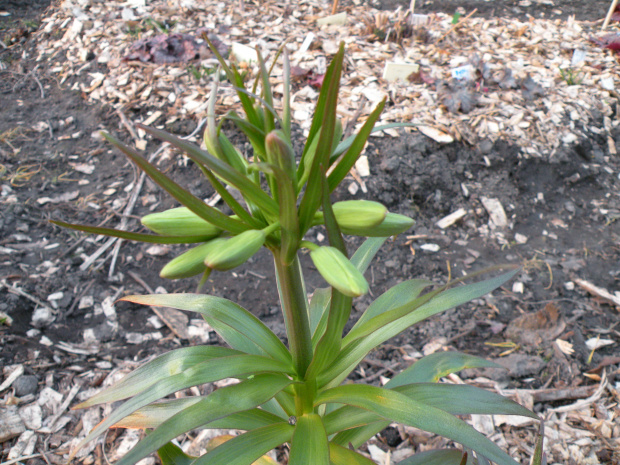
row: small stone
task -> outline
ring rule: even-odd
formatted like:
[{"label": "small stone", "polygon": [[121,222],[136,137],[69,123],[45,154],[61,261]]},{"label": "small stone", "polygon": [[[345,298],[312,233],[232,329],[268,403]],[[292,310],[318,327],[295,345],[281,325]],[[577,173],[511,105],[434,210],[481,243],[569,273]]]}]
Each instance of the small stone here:
[{"label": "small stone", "polygon": [[492,151],[493,147],[493,143],[490,139],[486,139],[482,141],[481,141],[479,145],[479,149],[482,154],[488,154]]},{"label": "small stone", "polygon": [[38,386],[38,378],[33,375],[22,375],[14,381],[12,385],[15,390],[15,397],[23,397],[27,395],[36,393]]},{"label": "small stone", "polygon": [[380,166],[382,170],[383,170],[389,173],[394,171],[398,169],[400,165],[401,161],[398,157],[392,157],[390,158],[382,161]]},{"label": "small stone", "polygon": [[520,378],[537,375],[546,365],[545,361],[541,358],[537,356],[530,356],[522,354],[515,354],[513,353],[506,357],[497,359],[494,361],[509,370],[510,374],[513,378]]},{"label": "small stone", "polygon": [[95,343],[106,342],[111,341],[113,337],[116,329],[114,323],[109,321],[104,321],[104,322],[90,329],[84,330],[84,338],[85,342],[90,344]]},{"label": "small stone", "polygon": [[35,309],[32,316],[31,323],[35,328],[43,328],[47,326],[54,321],[55,317],[50,309],[46,307],[40,307]]}]

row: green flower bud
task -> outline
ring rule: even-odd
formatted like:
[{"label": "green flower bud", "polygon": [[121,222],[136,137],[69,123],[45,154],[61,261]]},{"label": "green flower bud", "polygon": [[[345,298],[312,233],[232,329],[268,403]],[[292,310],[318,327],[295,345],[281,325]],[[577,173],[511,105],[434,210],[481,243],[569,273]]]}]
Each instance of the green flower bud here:
[{"label": "green flower bud", "polygon": [[406,231],[412,227],[415,222],[414,220],[406,216],[388,212],[383,221],[379,224],[375,226],[362,228],[356,227],[341,227],[342,232],[345,234],[370,237],[387,237],[399,234]]},{"label": "green flower bud", "polygon": [[242,264],[255,254],[262,246],[265,242],[266,236],[265,232],[261,230],[250,230],[242,232],[238,235],[228,239],[223,240],[217,247],[210,249],[204,259],[204,264],[210,268],[222,271],[230,270]]},{"label": "green flower bud", "polygon": [[288,174],[291,180],[295,180],[296,165],[294,152],[282,130],[275,130],[266,135],[265,141],[266,151],[268,162],[281,168],[284,172]]},{"label": "green flower bud", "polygon": [[319,272],[328,283],[342,293],[348,296],[355,297],[368,293],[368,283],[362,274],[338,249],[328,246],[323,246],[315,249],[310,252],[311,259],[317,268]]},{"label": "green flower bud", "polygon": [[165,265],[160,272],[160,277],[168,279],[178,279],[190,277],[205,272],[207,267],[204,263],[204,259],[208,251],[226,241],[227,240],[219,238],[192,248],[184,253],[178,256]]},{"label": "green flower bud", "polygon": [[360,228],[368,228],[376,226],[383,222],[388,212],[385,206],[377,202],[362,200],[352,200],[348,201],[336,202],[332,207],[337,222],[343,231]]},{"label": "green flower bud", "polygon": [[206,221],[194,213],[186,207],[179,207],[160,212],[147,215],[141,218],[142,224],[149,229],[157,234],[169,236],[206,236],[207,238],[219,236],[221,230]]}]

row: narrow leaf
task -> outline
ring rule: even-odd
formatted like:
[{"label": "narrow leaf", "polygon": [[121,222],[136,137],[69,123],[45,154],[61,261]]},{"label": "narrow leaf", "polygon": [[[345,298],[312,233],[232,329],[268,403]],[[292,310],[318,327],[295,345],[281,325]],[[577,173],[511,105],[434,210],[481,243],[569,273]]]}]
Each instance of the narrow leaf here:
[{"label": "narrow leaf", "polygon": [[271,450],[286,442],[290,441],[294,428],[287,423],[279,423],[254,430],[240,435],[222,444],[210,452],[197,459],[192,465],[246,465],[251,464]]},{"label": "narrow leaf", "polygon": [[373,259],[382,245],[384,244],[387,239],[386,237],[378,237],[374,238],[368,238],[357,250],[351,258],[353,264],[361,273],[365,273]]},{"label": "narrow leaf", "polygon": [[[161,447],[177,436],[237,412],[254,408],[270,399],[278,392],[293,382],[285,376],[273,375],[258,375],[253,378],[237,384],[218,389],[205,398],[164,422],[160,427],[148,435],[116,463],[120,465],[129,465],[135,463]],[[259,454],[256,458],[261,456],[264,452]],[[267,428],[274,428],[274,426],[268,426]]]},{"label": "narrow leaf", "polygon": [[376,465],[375,462],[356,452],[332,442],[330,442],[329,445],[330,460],[333,465]]},{"label": "narrow leaf", "polygon": [[278,209],[277,205],[259,186],[255,184],[243,174],[236,170],[226,163],[220,160],[193,144],[177,137],[165,131],[141,125],[138,126],[143,130],[157,138],[168,142],[181,150],[195,162],[206,167],[239,190],[259,207],[272,214],[277,214]]},{"label": "narrow leaf", "polygon": [[290,141],[291,136],[291,103],[290,99],[291,83],[291,79],[290,62],[286,45],[282,45],[283,55],[283,83],[282,114],[282,128]]},{"label": "narrow leaf", "polygon": [[364,323],[381,314],[414,302],[425,288],[433,284],[431,281],[415,279],[397,284],[384,293],[371,303],[350,331],[348,337],[350,339],[344,341],[345,345],[349,340],[354,340],[356,332]]},{"label": "narrow leaf", "polygon": [[217,178],[211,171],[203,167],[203,172],[215,190],[222,198],[222,199],[241,220],[245,222],[253,228],[260,229],[265,226],[259,221],[250,215],[243,207]]},{"label": "narrow leaf", "polygon": [[[311,167],[307,185],[299,209],[300,230],[303,235],[311,225],[314,215],[321,202],[321,174],[320,167],[328,168],[334,134],[339,87],[344,55],[344,46],[341,42],[339,51],[335,56],[327,71],[319,99],[324,95],[324,109],[320,123],[321,129],[316,153]],[[313,136],[312,131],[315,121],[313,120],[309,137]],[[317,102],[317,112],[319,107]]]},{"label": "narrow leaf", "polygon": [[406,369],[391,379],[385,386],[392,388],[407,384],[418,383],[437,382],[440,378],[467,368],[482,368],[486,367],[499,368],[504,368],[501,365],[475,356],[454,351],[447,352],[437,352],[422,358]]},{"label": "narrow leaf", "polygon": [[[285,373],[289,371],[288,367],[269,358],[252,355],[238,355],[208,360],[198,364],[180,373],[160,379],[146,390],[135,396],[123,404],[100,423],[82,440],[78,448],[100,435],[104,431],[140,408],[177,391],[191,387],[226,378],[235,378],[258,373]],[[189,408],[193,409],[202,404],[197,403]],[[165,444],[165,440],[161,445]]]},{"label": "narrow leaf", "polygon": [[257,48],[257,56],[259,63],[261,83],[262,83],[262,91],[261,93],[266,104],[264,107],[265,109],[265,122],[264,131],[267,133],[275,129],[275,119],[276,115],[273,109],[273,98],[269,76],[263,57],[259,50]]},{"label": "narrow leaf", "polygon": [[298,416],[294,434],[293,435],[289,460],[289,465],[329,465],[329,450],[327,436],[320,416],[313,413]]},{"label": "narrow leaf", "polygon": [[311,331],[313,335],[313,345],[315,346],[325,330],[327,323],[327,315],[326,311],[329,307],[331,299],[331,288],[320,288],[315,290],[312,296],[309,307],[310,323]]},{"label": "narrow leaf", "polygon": [[157,451],[161,461],[163,465],[190,465],[197,458],[188,455],[183,452],[181,448],[170,442],[168,442]]},{"label": "narrow leaf", "polygon": [[82,231],[87,233],[98,234],[120,238],[128,240],[148,243],[169,244],[194,243],[198,243],[206,241],[212,238],[212,235],[192,236],[163,236],[125,231],[112,228],[99,227],[79,224],[73,224],[55,220],[50,220],[50,222],[56,225],[67,228]]},{"label": "narrow leaf", "polygon": [[[186,408],[193,405],[206,397],[194,396],[191,397],[175,399],[165,399],[160,402],[156,402],[141,408],[117,423],[112,427],[117,428],[127,428],[154,429],[158,427],[165,421]],[[206,427],[212,429],[226,429],[249,430],[280,422],[284,419],[259,408],[233,414],[219,420],[209,423]]]},{"label": "narrow leaf", "polygon": [[208,360],[236,355],[241,355],[241,352],[227,348],[212,346],[197,346],[176,349],[159,356],[143,365],[127,375],[115,384],[76,406],[72,409],[86,408],[98,404],[114,402],[131,397],[148,389],[160,379],[177,374]]},{"label": "narrow leaf", "polygon": [[200,313],[217,332],[219,327],[224,329],[222,336],[234,349],[238,342],[243,346],[243,339],[251,342],[275,359],[290,364],[292,359],[290,353],[278,337],[257,318],[249,312],[231,301],[218,297],[196,294],[158,294],[156,295],[129,296],[121,299],[127,301],[159,307],[168,307]]},{"label": "narrow leaf", "polygon": [[513,277],[520,270],[516,269],[488,280],[445,291],[420,307],[414,308],[408,313],[392,321],[384,322],[392,315],[400,314],[405,309],[399,308],[380,315],[368,321],[368,323],[376,322],[376,328],[367,327],[367,330],[357,332],[356,339],[343,348],[337,359],[319,378],[319,385],[323,386],[328,382],[345,378],[366,355],[369,351],[412,325],[429,317],[476,298],[492,291]]},{"label": "narrow leaf", "polygon": [[385,99],[383,99],[368,117],[365,123],[355,137],[347,151],[329,175],[328,181],[330,192],[336,188],[348,174],[351,169],[355,164],[361,154],[374,127],[382,112],[385,105]]},{"label": "narrow leaf", "polygon": [[[498,394],[474,386],[428,383],[418,383],[414,384],[396,387],[393,390],[431,408],[440,409],[452,415],[466,415],[470,414],[493,415],[518,415],[538,419],[537,415],[519,404]],[[346,430],[382,420],[375,413],[350,406],[344,406],[327,414],[324,419],[325,426],[329,435]],[[368,438],[377,433],[381,428],[371,433]]]},{"label": "narrow leaf", "polygon": [[[334,161],[349,149],[357,137],[357,134],[354,134],[339,143],[332,155],[332,161]],[[419,125],[415,123],[391,123],[383,125],[372,127],[371,134],[382,131],[387,129],[409,127],[416,127]]]},{"label": "narrow leaf", "polygon": [[[189,192],[173,181],[161,172],[136,152],[123,144],[108,133],[102,132],[102,135],[142,169],[147,175],[168,192],[177,200],[197,215],[217,227],[235,233],[239,233],[249,228],[239,221],[231,218],[214,208],[210,207],[200,199]],[[159,131],[160,133],[167,134],[163,131]],[[183,141],[184,145],[189,143]]]},{"label": "narrow leaf", "polygon": [[[240,88],[244,88],[243,78],[238,71],[234,68],[231,69],[226,62],[217,49],[209,39],[207,34],[203,34],[203,37],[218,60],[225,72],[229,81],[235,86]],[[242,93],[238,93],[241,103],[248,118],[252,123],[257,119],[253,104],[251,99]]]},{"label": "narrow leaf", "polygon": [[369,410],[384,418],[428,431],[446,437],[469,447],[501,465],[518,465],[515,461],[491,441],[464,422],[444,411],[421,403],[393,390],[366,385],[354,385],[350,384],[329,389],[319,394],[315,404],[334,403],[350,405]]}]

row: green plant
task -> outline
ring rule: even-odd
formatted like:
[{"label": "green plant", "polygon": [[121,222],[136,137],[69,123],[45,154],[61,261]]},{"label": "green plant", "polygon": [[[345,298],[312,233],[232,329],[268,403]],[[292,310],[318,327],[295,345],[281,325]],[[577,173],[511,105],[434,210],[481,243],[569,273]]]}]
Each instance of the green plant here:
[{"label": "green plant", "polygon": [[568,86],[580,85],[583,79],[580,72],[576,70],[572,68],[560,68],[560,74],[562,78]]},{"label": "green plant", "polygon": [[[246,261],[264,245],[272,254],[289,347],[247,310],[226,299],[200,294],[132,295],[121,300],[147,305],[171,307],[201,314],[230,347],[199,346],[181,348],[156,358],[76,408],[128,399],[85,437],[84,443],[93,440],[111,426],[153,430],[119,461],[119,465],[133,464],[156,450],[164,464],[250,464],[278,445],[290,443],[289,465],[368,465],[374,462],[354,450],[393,421],[439,434],[463,445],[466,450],[430,451],[403,461],[402,465],[486,463],[517,464],[508,454],[456,416],[468,414],[513,414],[539,418],[515,402],[473,386],[438,383],[441,377],[464,368],[497,366],[489,361],[457,352],[436,353],[418,361],[381,387],[343,382],[371,350],[417,322],[492,291],[518,273],[518,269],[506,266],[501,274],[481,282],[459,286],[464,279],[433,288],[431,282],[416,278],[400,283],[376,299],[347,333],[342,334],[351,312],[352,299],[369,291],[363,274],[386,238],[411,228],[412,219],[389,212],[377,202],[355,201],[331,203],[330,196],[356,162],[386,102],[380,103],[357,134],[341,142],[342,128],[335,115],[345,48],[341,45],[326,73],[311,127],[300,158],[297,162],[291,141],[290,78],[288,58],[284,52],[284,91],[281,117],[276,113],[267,68],[259,53],[260,72],[252,89],[247,90],[237,69],[218,57],[229,80],[236,88],[246,118],[231,111],[225,116],[247,136],[253,147],[253,160],[245,159],[220,130],[214,115],[216,83],[210,97],[204,150],[161,130],[142,127],[147,132],[178,147],[195,162],[234,214],[228,216],[202,202],[110,135],[104,136],[185,206],[145,217],[142,222],[158,236],[55,222],[71,228],[130,239],[170,243],[201,243],[164,266],[161,274],[173,279],[202,274],[204,279],[213,270],[229,270]],[[247,431],[200,457],[189,457],[169,441],[196,428],[237,429]],[[308,303],[298,254],[305,248],[330,287],[316,290]],[[176,391],[226,378],[237,378],[240,382],[215,391],[207,396],[158,401]],[[330,246],[320,246],[304,239],[310,227],[324,225]],[[369,237],[349,259],[342,233]],[[225,184],[238,189],[246,202],[244,207],[226,190]],[[542,439],[537,443],[534,463],[542,463]]]},{"label": "green plant", "polygon": [[204,66],[205,65],[196,66],[190,63],[187,68],[192,77],[197,81],[199,81],[203,78],[213,75],[216,71],[216,68]]}]

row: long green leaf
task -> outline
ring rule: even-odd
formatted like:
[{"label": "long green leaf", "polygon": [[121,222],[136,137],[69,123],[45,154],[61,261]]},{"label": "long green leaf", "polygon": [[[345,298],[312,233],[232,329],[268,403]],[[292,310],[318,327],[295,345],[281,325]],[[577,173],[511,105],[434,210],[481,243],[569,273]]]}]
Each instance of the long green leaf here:
[{"label": "long green leaf", "polygon": [[[351,445],[356,448],[366,443],[371,438],[390,425],[391,421],[389,420],[380,420],[370,423],[363,423],[359,426],[341,431],[332,438],[332,442],[341,445]],[[377,415],[376,418],[380,418]]]},{"label": "long green leaf", "polygon": [[200,401],[204,397],[196,396],[176,399],[165,399],[160,402],[152,403],[137,410],[115,424],[113,428],[146,429],[154,429],[158,427],[165,421],[180,412],[190,407]]},{"label": "long green leaf", "polygon": [[364,241],[351,258],[352,263],[361,273],[365,273],[373,259],[382,245],[384,244],[388,237],[371,237]]},{"label": "long green leaf", "polygon": [[240,435],[227,441],[211,451],[196,460],[193,465],[249,465],[269,451],[286,442],[290,441],[294,428],[287,423],[279,423],[254,430]]},{"label": "long green leaf", "polygon": [[329,450],[327,436],[320,416],[313,413],[297,417],[295,431],[292,438],[291,450],[288,465],[329,465]]},{"label": "long green leaf", "polygon": [[354,451],[331,442],[329,444],[330,460],[333,465],[376,465],[375,462]]},{"label": "long green leaf", "polygon": [[[332,155],[332,162],[334,161],[349,149],[357,137],[357,135],[353,134],[339,143]],[[419,125],[415,123],[391,123],[383,125],[372,127],[371,134],[382,131],[388,129],[410,127],[415,127]]]},{"label": "long green leaf", "polygon": [[[118,148],[154,181],[167,191],[177,200],[197,215],[217,227],[235,233],[240,233],[250,228],[241,222],[229,217],[218,210],[207,205],[203,201],[186,190],[166,176],[155,167],[136,152],[119,141],[108,133],[102,132],[104,138]],[[163,131],[157,131],[161,133],[168,134]]]},{"label": "long green leaf", "polygon": [[188,455],[183,452],[181,448],[170,442],[168,442],[157,451],[161,461],[163,465],[190,465],[197,458]]},{"label": "long green leaf", "polygon": [[282,114],[282,128],[290,141],[291,138],[291,103],[290,99],[291,85],[291,81],[290,62],[288,54],[288,50],[286,44],[282,46],[283,54],[283,83]]},{"label": "long green leaf", "polygon": [[128,240],[148,243],[169,244],[194,243],[206,242],[214,237],[212,235],[202,236],[164,236],[124,231],[112,228],[100,227],[78,224],[67,223],[55,220],[50,220],[51,223],[66,228],[82,231],[87,233],[98,234],[120,238]]},{"label": "long green leaf", "polygon": [[[98,436],[104,431],[135,411],[155,401],[180,390],[226,378],[237,378],[258,373],[289,373],[289,367],[270,358],[252,355],[237,355],[213,359],[200,363],[179,373],[160,379],[146,390],[134,396],[115,410],[92,430],[80,444],[80,447]],[[189,408],[194,408],[200,404],[196,404]]]},{"label": "long green leaf", "polygon": [[[424,318],[465,303],[488,293],[505,283],[515,275],[519,270],[513,270],[504,274],[484,281],[446,290],[433,296],[427,303],[425,301],[428,294],[386,312],[381,313],[359,326],[355,332],[353,331],[347,335],[343,344],[346,344],[363,337],[403,317],[414,310],[416,314],[426,314]],[[428,282],[422,280],[419,285],[426,287]],[[423,302],[425,305],[418,305]]]},{"label": "long green leaf", "polygon": [[203,167],[203,172],[215,190],[222,198],[222,199],[241,220],[256,229],[262,229],[265,225],[249,214],[243,207],[217,178],[211,171]]},{"label": "long green leaf", "polygon": [[343,343],[346,344],[355,338],[356,331],[365,323],[378,315],[414,302],[423,290],[434,283],[430,281],[417,279],[413,279],[395,285],[372,302],[353,327],[349,332],[348,337]]},{"label": "long green leaf", "polygon": [[455,449],[446,449],[444,450],[431,450],[416,454],[398,463],[398,465],[460,465],[464,455],[463,451]]},{"label": "long green leaf", "polygon": [[385,386],[391,388],[407,384],[418,383],[437,382],[440,378],[467,368],[482,368],[486,367],[497,368],[505,368],[498,364],[479,357],[454,351],[447,352],[437,352],[424,357],[391,379]]},{"label": "long green leaf", "polygon": [[496,445],[463,421],[456,418],[443,410],[420,403],[396,391],[367,385],[344,385],[326,390],[319,394],[316,400],[316,405],[327,403],[333,403],[350,405],[368,410],[382,417],[440,435],[458,442],[483,454],[500,465],[518,465],[515,461]]},{"label": "long green leaf", "polygon": [[313,346],[316,346],[323,334],[327,325],[327,310],[331,301],[331,288],[320,288],[315,290],[312,296],[309,307],[310,321],[311,330],[313,335]]},{"label": "long green leaf", "polygon": [[492,291],[513,277],[520,270],[516,269],[491,279],[461,287],[445,291],[437,296],[432,300],[395,320],[387,322],[380,320],[401,311],[401,309],[396,309],[371,319],[368,323],[378,320],[376,329],[368,328],[364,331],[358,331],[356,339],[343,348],[338,357],[330,367],[318,377],[320,387],[331,381],[344,379],[366,355],[369,351],[412,325],[429,317],[479,297]]},{"label": "long green leaf", "polygon": [[324,98],[324,106],[322,115],[317,115],[320,106],[317,102],[317,112],[314,117],[309,136],[309,141],[315,124],[314,118],[320,117],[320,134],[316,154],[313,161],[305,191],[300,204],[299,211],[300,230],[303,235],[311,225],[316,211],[321,203],[321,167],[328,170],[336,121],[337,102],[344,55],[344,46],[341,42],[339,51],[335,56],[326,73],[319,98],[320,102]]},{"label": "long green leaf", "polygon": [[[232,69],[228,65],[217,49],[209,39],[205,33],[203,37],[207,42],[211,50],[215,55],[226,74],[228,79],[232,85],[240,88],[244,88],[243,78],[234,66]],[[247,96],[241,93],[237,93],[248,119],[254,124],[257,120],[257,116],[251,99]]]},{"label": "long green leaf", "polygon": [[362,152],[372,131],[384,108],[386,99],[384,98],[368,117],[366,121],[354,139],[347,151],[329,175],[328,182],[330,192],[336,188],[348,174],[351,169],[355,164]]},{"label": "long green leaf", "polygon": [[[235,385],[228,386],[217,390],[195,404],[167,420],[158,428],[141,441],[122,458],[118,461],[116,465],[130,465],[135,463],[163,446],[169,441],[179,435],[235,413],[254,408],[268,400],[292,382],[286,376],[272,375],[259,375]],[[275,426],[268,426],[267,429]]]},{"label": "long green leaf", "polygon": [[[139,409],[113,426],[116,427],[127,428],[154,429],[158,427],[169,418],[200,401],[205,397],[194,396],[192,397],[173,399],[166,399],[159,402],[152,403],[144,407]],[[253,409],[247,411],[236,413],[210,423],[206,427],[213,429],[226,429],[249,430],[280,422],[284,419],[278,416],[261,409]]]},{"label": "long green leaf", "polygon": [[244,175],[227,164],[191,143],[162,130],[140,125],[140,128],[157,138],[168,142],[181,150],[196,163],[203,165],[238,189],[253,202],[258,206],[273,215],[277,215],[278,211],[278,206],[261,188]]},{"label": "long green leaf", "polygon": [[[431,408],[440,409],[452,415],[484,414],[489,415],[499,414],[504,415],[518,415],[538,419],[537,415],[519,404],[498,394],[479,388],[467,385],[438,384],[434,383],[418,383],[397,387],[392,390]],[[324,419],[325,426],[329,435],[345,430],[381,420],[375,413],[351,406],[344,406],[327,414]]]},{"label": "long green leaf", "polygon": [[264,131],[267,133],[275,129],[275,122],[276,114],[273,108],[273,98],[269,76],[263,57],[259,50],[257,50],[257,57],[259,62],[260,76],[262,85],[262,89],[261,93],[265,102],[264,108],[265,110],[265,122]]},{"label": "long green leaf", "polygon": [[257,157],[263,162],[266,158],[265,137],[266,135],[264,131],[260,128],[246,120],[238,116],[234,111],[230,111],[224,118],[232,121],[238,128],[241,131],[247,136]]},{"label": "long green leaf", "polygon": [[168,307],[200,313],[215,330],[219,332],[218,328],[222,329],[221,336],[234,348],[247,347],[247,340],[275,359],[288,364],[292,363],[290,352],[277,336],[257,318],[249,312],[238,305],[226,299],[212,296],[196,294],[158,294],[156,295],[127,296],[121,299],[132,302],[160,307]]},{"label": "long green leaf", "polygon": [[208,360],[242,354],[241,352],[228,348],[212,346],[196,346],[177,349],[159,356],[143,365],[127,375],[114,385],[104,390],[87,400],[72,408],[74,409],[85,408],[98,404],[116,402],[133,396],[148,389],[160,379],[177,374]]}]

